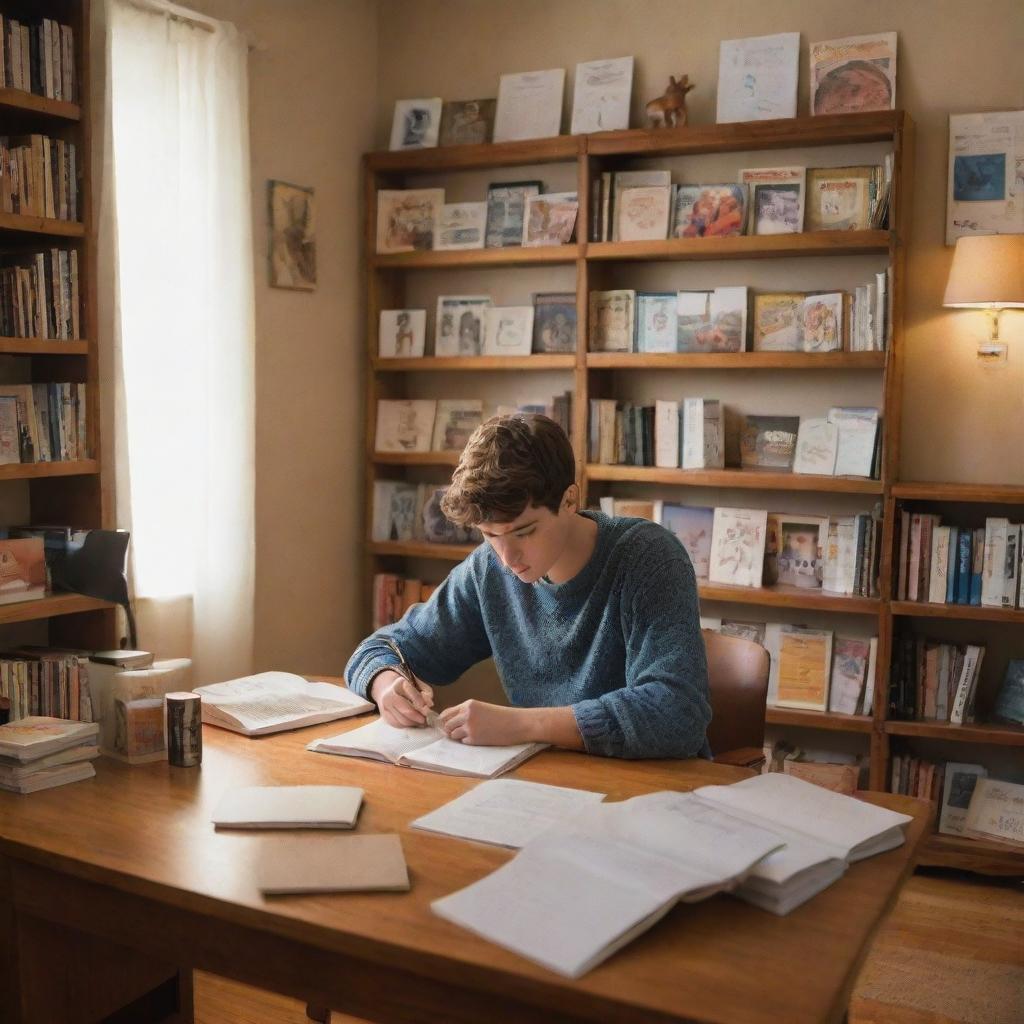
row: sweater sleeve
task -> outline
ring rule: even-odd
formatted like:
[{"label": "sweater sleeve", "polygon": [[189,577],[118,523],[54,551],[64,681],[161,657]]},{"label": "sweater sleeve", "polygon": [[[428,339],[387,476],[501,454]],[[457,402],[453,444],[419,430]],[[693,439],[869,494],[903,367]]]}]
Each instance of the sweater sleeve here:
[{"label": "sweater sleeve", "polygon": [[705,734],[711,718],[705,649],[700,631],[696,578],[688,557],[667,561],[622,607],[625,648],[625,685],[592,699],[583,700],[573,705],[577,724],[588,753],[626,758],[684,758],[709,755]]},{"label": "sweater sleeve", "polygon": [[456,566],[427,602],[412,606],[398,622],[381,628],[360,643],[345,668],[345,680],[350,690],[367,699],[370,685],[375,676],[388,667],[398,664],[398,659],[384,641],[390,640],[398,645],[416,676],[433,686],[453,683],[471,666],[491,656],[491,645],[483,624],[476,574],[476,559],[472,556]]}]

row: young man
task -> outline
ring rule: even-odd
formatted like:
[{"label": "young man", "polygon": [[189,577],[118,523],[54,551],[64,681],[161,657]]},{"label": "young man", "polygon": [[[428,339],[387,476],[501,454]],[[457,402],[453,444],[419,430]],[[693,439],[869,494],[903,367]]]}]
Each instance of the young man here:
[{"label": "young man", "polygon": [[[344,673],[350,689],[376,702],[385,721],[397,727],[422,726],[434,701],[432,687],[453,682],[473,664],[493,656],[510,708],[471,699],[440,713],[441,725],[450,738],[471,744],[502,745],[536,741],[599,755],[635,758],[710,756],[705,736],[710,717],[705,651],[700,631],[695,575],[685,549],[669,531],[642,519],[610,518],[598,512],[580,510],[573,451],[563,431],[551,420],[538,414],[495,417],[477,429],[465,448],[442,506],[447,517],[458,524],[476,526],[487,541],[456,567],[426,603],[413,606],[399,622],[377,631],[358,646]],[[398,650],[416,678],[414,683],[397,670]]]}]

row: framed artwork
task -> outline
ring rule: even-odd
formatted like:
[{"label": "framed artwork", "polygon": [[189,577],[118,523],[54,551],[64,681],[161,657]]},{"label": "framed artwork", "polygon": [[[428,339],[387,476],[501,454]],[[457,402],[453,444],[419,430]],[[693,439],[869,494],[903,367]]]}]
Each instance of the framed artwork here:
[{"label": "framed artwork", "polygon": [[270,284],[274,287],[311,291],[316,289],[315,213],[313,189],[271,179],[268,183]]},{"label": "framed artwork", "polygon": [[402,150],[437,147],[442,109],[442,99],[438,97],[422,99],[405,99],[396,101],[390,140],[390,150]]}]

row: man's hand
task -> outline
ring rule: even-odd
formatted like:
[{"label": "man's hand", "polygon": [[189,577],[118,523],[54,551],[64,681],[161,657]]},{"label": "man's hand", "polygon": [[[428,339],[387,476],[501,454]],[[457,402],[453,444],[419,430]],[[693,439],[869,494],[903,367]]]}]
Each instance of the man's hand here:
[{"label": "man's hand", "polygon": [[434,701],[433,689],[418,678],[415,686],[401,674],[392,670],[383,670],[373,679],[369,693],[370,698],[376,703],[385,723],[397,728],[423,727],[426,723],[426,711],[432,708]]},{"label": "man's hand", "polygon": [[440,715],[442,728],[450,739],[473,745],[501,746],[530,742],[533,738],[533,709],[505,707],[471,699],[443,711]]}]

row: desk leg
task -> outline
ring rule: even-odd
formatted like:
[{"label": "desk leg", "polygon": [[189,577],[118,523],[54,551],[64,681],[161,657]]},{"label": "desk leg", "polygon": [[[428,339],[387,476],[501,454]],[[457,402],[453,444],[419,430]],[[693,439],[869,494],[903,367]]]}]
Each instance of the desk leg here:
[{"label": "desk leg", "polygon": [[0,857],[0,1024],[96,1024],[193,1024],[192,969],[178,969],[137,952],[20,912],[10,898],[10,864]]}]

